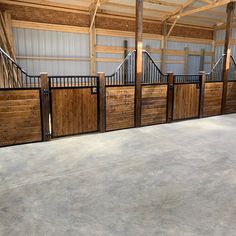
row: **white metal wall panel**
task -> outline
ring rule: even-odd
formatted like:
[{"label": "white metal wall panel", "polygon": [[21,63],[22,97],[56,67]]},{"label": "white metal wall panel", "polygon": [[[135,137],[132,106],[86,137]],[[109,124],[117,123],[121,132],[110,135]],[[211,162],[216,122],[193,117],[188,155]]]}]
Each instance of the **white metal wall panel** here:
[{"label": "white metal wall panel", "polygon": [[111,36],[97,35],[97,45],[102,46],[110,46],[123,47],[124,45],[124,40],[127,40],[128,42],[128,47],[133,47],[134,49],[135,45],[135,40],[133,38],[127,37],[119,37]]},{"label": "white metal wall panel", "polygon": [[143,39],[143,47],[145,50],[147,46],[151,48],[152,50],[152,48],[159,49],[161,47],[161,43],[160,40],[147,39]]},{"label": "white metal wall panel", "polygon": [[106,75],[110,75],[113,74],[121,63],[117,62],[108,62],[110,63],[104,62],[97,62],[97,71],[101,72],[105,72]]},{"label": "white metal wall panel", "polygon": [[200,68],[200,56],[190,55],[188,58],[188,74],[199,74]]},{"label": "white metal wall panel", "polygon": [[211,51],[211,45],[209,44],[200,44],[184,42],[180,42],[168,41],[167,46],[168,49],[173,50],[185,50],[183,49],[187,47],[190,49],[188,50],[196,51],[200,51],[201,49],[205,49],[207,51]]},{"label": "white metal wall panel", "polygon": [[89,69],[88,62],[80,61],[71,61],[47,60],[32,60],[18,59],[18,61],[20,65],[23,69],[27,68],[27,73],[31,75],[39,75],[41,71],[42,72],[47,72],[49,76],[50,75],[88,75],[89,73]]},{"label": "white metal wall panel", "polygon": [[225,36],[225,30],[217,30],[215,33],[215,40],[224,40]]},{"label": "white metal wall panel", "polygon": [[217,46],[215,49],[215,62],[219,60],[218,59],[222,56],[224,48],[223,50],[223,48],[225,47],[221,46]]},{"label": "white metal wall panel", "polygon": [[232,45],[231,48],[231,54],[235,59],[236,57],[236,45]]},{"label": "white metal wall panel", "polygon": [[[202,44],[183,42],[168,41],[167,46],[168,49],[171,50],[184,50],[184,48],[188,47],[190,51],[198,51],[200,52],[203,48],[206,52],[210,52],[211,50],[211,44]],[[167,64],[166,69],[170,71],[173,71],[173,73],[182,74],[184,73],[184,64],[178,63],[180,64],[174,64],[170,63],[172,64]],[[184,61],[184,57],[182,56],[168,56],[167,55],[166,60],[173,60],[171,61],[180,60]],[[190,65],[189,71],[191,71],[195,72],[196,70],[194,63],[190,63],[189,67]],[[206,56],[205,58],[206,62],[208,59]]]},{"label": "white metal wall panel", "polygon": [[204,67],[204,71],[208,73],[211,71],[211,64],[205,64]]},{"label": "white metal wall panel", "polygon": [[[17,56],[32,57],[46,57],[87,58],[89,57],[89,38],[88,34],[73,33],[52,31],[42,30],[28,29],[18,28],[14,28],[13,31],[14,45]],[[18,59],[19,64],[25,69],[28,73],[37,75],[41,72],[48,72],[49,75],[75,75],[82,74],[89,75],[89,61],[69,60],[50,60],[42,59],[38,60],[34,59]]]},{"label": "white metal wall panel", "polygon": [[182,64],[166,64],[166,72],[173,72],[175,74],[183,74],[184,72],[184,65]]}]

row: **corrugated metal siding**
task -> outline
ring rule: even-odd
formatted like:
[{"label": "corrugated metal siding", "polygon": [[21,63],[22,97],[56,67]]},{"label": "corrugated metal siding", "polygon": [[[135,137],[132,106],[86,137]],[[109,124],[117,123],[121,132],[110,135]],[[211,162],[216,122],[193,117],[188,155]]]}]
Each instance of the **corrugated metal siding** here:
[{"label": "corrugated metal siding", "polygon": [[[100,46],[122,47],[124,47],[124,41],[127,40],[128,42],[128,47],[131,48],[135,48],[135,40],[134,38],[126,37],[106,36],[102,35],[97,35],[97,45]],[[116,68],[118,67],[120,63],[118,62],[97,62],[97,70],[102,71],[103,71],[107,74],[111,74],[115,72]],[[144,39],[143,42],[143,49],[160,49],[161,44],[160,40],[148,39]],[[123,59],[124,54],[106,53],[97,53],[97,58],[118,58]],[[160,54],[154,53],[150,53],[154,61],[159,61],[160,59]]]},{"label": "corrugated metal siding", "polygon": [[144,50],[148,45],[150,48],[160,48],[161,47],[161,43],[160,40],[154,40],[144,39],[143,42],[143,46]]},{"label": "corrugated metal siding", "polygon": [[211,71],[211,64],[205,64],[204,67],[204,71],[208,73]]},{"label": "corrugated metal siding", "polygon": [[[30,29],[14,28],[13,31],[14,45],[17,56],[23,56],[46,57],[56,57],[79,58],[89,58],[89,36],[86,34],[72,33],[52,31]],[[29,73],[34,74],[38,74],[43,71],[48,73],[49,75],[56,74],[56,75],[89,74],[89,61],[71,61],[49,60],[41,59],[43,60],[22,59],[18,59],[19,64]]]},{"label": "corrugated metal siding", "polygon": [[217,46],[215,49],[215,62],[218,61],[219,58],[222,57],[223,52],[224,48],[223,50],[224,46]]},{"label": "corrugated metal siding", "polygon": [[184,72],[184,65],[182,64],[166,64],[166,72],[173,72],[175,74],[183,74]]},{"label": "corrugated metal siding", "polygon": [[128,47],[133,47],[134,49],[135,45],[135,40],[133,38],[125,37],[119,37],[109,36],[97,35],[97,45],[102,46],[110,46],[123,47],[124,45],[124,40],[127,40],[128,42]]},{"label": "corrugated metal siding", "polygon": [[[222,45],[218,46],[217,46],[215,50],[215,61],[216,61],[221,57],[224,52],[224,46]],[[217,30],[215,33],[215,40],[224,40],[225,38],[225,30]],[[231,48],[231,54],[235,59],[236,57],[236,45],[232,45]],[[232,33],[232,38],[235,39],[236,39],[236,28],[233,28]]]},{"label": "corrugated metal siding", "polygon": [[200,56],[196,56],[190,55],[188,58],[188,74],[198,74],[200,70]]},{"label": "corrugated metal siding", "polygon": [[185,50],[183,49],[187,47],[190,49],[188,50],[196,51],[200,51],[201,49],[205,49],[207,51],[211,51],[211,45],[209,44],[200,44],[184,42],[177,42],[169,41],[167,45],[168,45],[168,49],[173,50]]},{"label": "corrugated metal siding", "polygon": [[117,68],[121,63],[117,62],[108,62],[110,63],[104,62],[97,62],[97,71],[104,72],[105,72],[106,75],[110,75],[114,73],[115,72]]},{"label": "corrugated metal siding", "polygon": [[217,30],[215,33],[215,40],[224,40],[225,36],[225,30]]},{"label": "corrugated metal siding", "polygon": [[[168,49],[171,50],[183,50],[187,47],[191,51],[198,51],[200,52],[203,48],[206,52],[210,52],[211,50],[211,44],[200,44],[184,42],[180,42],[168,41],[167,46]],[[166,67],[166,71],[173,71],[173,73],[182,74],[184,73],[184,64],[180,64],[175,63],[177,64],[167,64]],[[167,55],[166,60],[179,61],[184,61],[184,56],[168,56]],[[199,66],[195,67],[197,66],[193,63],[189,63],[188,65],[189,67],[189,72],[190,70],[193,74],[197,72],[196,68]],[[205,57],[205,61],[208,62],[210,61],[208,57]],[[199,73],[199,68],[198,71],[197,73]]]}]

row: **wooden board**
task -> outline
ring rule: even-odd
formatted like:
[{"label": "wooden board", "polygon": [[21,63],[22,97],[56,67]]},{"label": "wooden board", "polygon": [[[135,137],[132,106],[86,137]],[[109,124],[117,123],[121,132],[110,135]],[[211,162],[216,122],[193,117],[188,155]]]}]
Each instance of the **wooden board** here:
[{"label": "wooden board", "polygon": [[199,111],[199,100],[200,90],[198,89],[196,84],[175,84],[174,87],[174,104],[173,119],[176,120],[180,120],[185,119],[194,118],[198,117]]},{"label": "wooden board", "polygon": [[220,115],[221,113],[222,94],[223,90],[223,84],[222,82],[218,82],[214,83],[213,82],[209,83],[206,83],[205,86],[204,106],[203,111],[203,116],[206,117],[217,115]]},{"label": "wooden board", "polygon": [[236,112],[236,82],[228,82],[227,95],[226,103],[226,107],[225,109],[226,113],[232,113]]},{"label": "wooden board", "polygon": [[0,146],[12,145],[17,144],[33,142],[42,140],[41,125],[40,99],[40,91],[36,89],[34,90],[1,90],[0,93]]},{"label": "wooden board", "polygon": [[149,85],[145,86],[142,86],[142,97],[141,124],[143,125],[150,125],[164,123],[166,122],[167,101],[167,85]]},{"label": "wooden board", "polygon": [[134,92],[135,94],[134,86],[123,86],[119,87],[107,87],[106,90],[106,129],[107,131],[120,129],[134,127]]},{"label": "wooden board", "polygon": [[75,88],[73,89],[52,89],[51,93],[52,113],[52,127],[53,137],[57,137],[62,136],[92,132],[98,130],[98,119],[97,98],[97,94],[91,94],[91,88]]}]

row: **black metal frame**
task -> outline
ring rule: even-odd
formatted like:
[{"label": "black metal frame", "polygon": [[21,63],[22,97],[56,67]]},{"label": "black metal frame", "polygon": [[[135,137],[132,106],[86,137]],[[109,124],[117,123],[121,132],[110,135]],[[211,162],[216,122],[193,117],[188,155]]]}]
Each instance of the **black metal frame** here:
[{"label": "black metal frame", "polygon": [[34,75],[28,75],[12,58],[0,48],[0,58],[2,61],[1,63],[2,71],[7,71],[7,81],[3,75],[3,88],[40,88],[40,76]]},{"label": "black metal frame", "polygon": [[[54,138],[64,137],[69,136],[81,134],[91,133],[99,131],[100,118],[99,107],[99,77],[97,76],[70,76],[66,75],[68,76],[49,76],[49,86],[50,102],[50,106],[51,126],[51,137]],[[87,88],[91,88],[91,94],[93,94],[97,96],[97,130],[90,132],[81,133],[69,135],[55,136],[53,134],[53,124],[52,99],[52,92],[53,90],[72,89],[84,89]],[[67,85],[65,79],[76,79],[78,83],[72,84],[74,83],[69,83],[70,86],[65,86]],[[95,88],[96,89],[96,93],[92,90]],[[52,81],[55,80],[57,81]]]}]

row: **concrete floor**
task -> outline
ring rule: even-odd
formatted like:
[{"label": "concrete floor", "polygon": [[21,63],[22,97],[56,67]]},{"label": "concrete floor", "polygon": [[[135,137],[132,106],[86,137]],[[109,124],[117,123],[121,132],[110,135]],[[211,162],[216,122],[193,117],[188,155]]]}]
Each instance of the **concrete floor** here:
[{"label": "concrete floor", "polygon": [[197,120],[111,132],[100,134],[92,134],[59,139],[49,142],[24,145],[4,148],[0,148],[0,232],[1,236],[65,235],[94,236],[99,235],[140,236],[164,235],[183,236],[221,235],[227,236],[236,235],[236,115],[230,115]]}]

